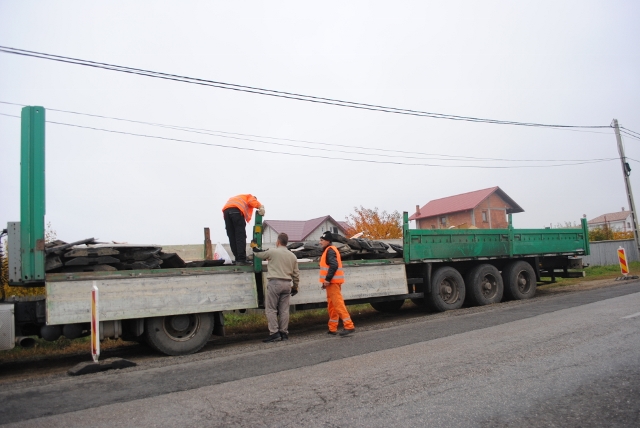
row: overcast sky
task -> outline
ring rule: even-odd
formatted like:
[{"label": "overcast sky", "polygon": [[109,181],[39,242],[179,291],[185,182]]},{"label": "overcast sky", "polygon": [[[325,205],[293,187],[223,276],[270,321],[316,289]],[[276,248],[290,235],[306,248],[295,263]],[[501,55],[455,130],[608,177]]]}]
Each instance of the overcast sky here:
[{"label": "overcast sky", "polygon": [[[357,206],[411,212],[430,200],[498,185],[526,211],[513,216],[515,228],[538,228],[628,208],[614,132],[611,128],[563,130],[457,121],[362,110],[253,94],[0,53],[0,102],[45,106],[49,121],[165,138],[142,137],[48,123],[46,131],[47,216],[59,238],[69,242],[91,237],[133,243],[190,244],[203,242],[203,227],[210,227],[213,241],[227,242],[221,210],[230,195],[253,193],[266,207],[266,220],[306,220],[328,214],[341,221]],[[0,45],[10,47],[190,77],[334,99],[461,116],[562,125],[609,125],[615,117],[624,128],[640,133],[640,3],[636,1],[468,1],[178,2],[49,2],[0,0]],[[19,220],[20,119],[0,115],[0,223]],[[61,110],[217,132],[213,135],[52,111]],[[640,160],[640,140],[623,135],[627,157]],[[632,187],[640,193],[640,162],[630,160]],[[20,115],[20,105],[0,104],[0,114]],[[578,165],[575,161],[613,159]]]}]

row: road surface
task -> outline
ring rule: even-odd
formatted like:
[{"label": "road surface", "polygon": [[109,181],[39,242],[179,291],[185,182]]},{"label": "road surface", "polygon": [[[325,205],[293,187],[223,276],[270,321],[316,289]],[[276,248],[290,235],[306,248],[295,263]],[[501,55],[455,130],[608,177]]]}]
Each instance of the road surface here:
[{"label": "road surface", "polygon": [[293,426],[342,427],[507,426],[640,426],[640,283],[636,281],[609,287],[427,316],[361,329],[352,337],[340,338],[316,332],[280,343],[266,344],[256,341],[225,351],[210,351],[192,356],[151,360],[134,368],[77,377],[59,376],[3,386],[0,396],[0,422],[19,427],[62,427],[79,426],[112,427]]}]

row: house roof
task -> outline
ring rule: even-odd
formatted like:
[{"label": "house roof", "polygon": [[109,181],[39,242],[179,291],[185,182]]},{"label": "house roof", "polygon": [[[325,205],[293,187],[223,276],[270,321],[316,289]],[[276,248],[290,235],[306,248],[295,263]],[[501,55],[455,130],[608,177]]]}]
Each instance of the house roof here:
[{"label": "house roof", "polygon": [[523,212],[524,210],[500,188],[497,186],[490,188],[484,189],[447,197],[433,200],[421,207],[418,213],[415,213],[408,219],[413,220],[447,214],[462,211],[472,210],[493,193],[497,193],[511,208],[507,209],[507,213],[514,213]]},{"label": "house roof", "polygon": [[328,220],[332,222],[344,233],[345,229],[344,222],[339,222],[333,219],[330,215],[308,220],[265,220],[263,224],[270,227],[278,233],[287,233],[290,242],[298,242],[302,241],[321,225],[324,221]]},{"label": "house roof", "polygon": [[621,221],[626,220],[631,213],[631,211],[619,211],[617,212],[604,214],[597,217],[591,220],[588,220],[588,224],[593,224],[609,222],[616,221]]}]

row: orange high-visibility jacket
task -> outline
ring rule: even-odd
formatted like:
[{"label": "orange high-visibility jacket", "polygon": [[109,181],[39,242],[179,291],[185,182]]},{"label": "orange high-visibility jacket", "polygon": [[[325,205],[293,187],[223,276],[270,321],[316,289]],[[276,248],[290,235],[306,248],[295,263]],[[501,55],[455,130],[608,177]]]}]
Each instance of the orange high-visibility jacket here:
[{"label": "orange high-visibility jacket", "polygon": [[222,210],[223,211],[228,208],[234,207],[239,209],[243,214],[245,218],[246,222],[248,222],[251,220],[254,208],[258,208],[263,205],[257,200],[257,198],[250,194],[240,194],[229,199],[225,205]]},{"label": "orange high-visibility jacket", "polygon": [[338,267],[333,277],[330,281],[331,284],[340,284],[344,283],[344,270],[343,272],[341,257],[339,252],[335,246],[328,246],[323,253],[320,262],[320,271],[319,282],[324,283],[330,266],[326,262],[326,255],[329,248],[333,249],[336,255],[336,258],[338,263]]}]

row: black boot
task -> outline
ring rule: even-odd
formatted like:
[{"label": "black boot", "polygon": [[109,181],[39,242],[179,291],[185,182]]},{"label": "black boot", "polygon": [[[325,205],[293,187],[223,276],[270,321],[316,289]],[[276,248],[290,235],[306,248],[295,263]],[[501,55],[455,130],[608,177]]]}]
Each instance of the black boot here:
[{"label": "black boot", "polygon": [[277,341],[281,340],[281,336],[280,332],[275,332],[277,333],[272,334],[267,338],[263,340],[264,343],[268,343]]}]

